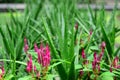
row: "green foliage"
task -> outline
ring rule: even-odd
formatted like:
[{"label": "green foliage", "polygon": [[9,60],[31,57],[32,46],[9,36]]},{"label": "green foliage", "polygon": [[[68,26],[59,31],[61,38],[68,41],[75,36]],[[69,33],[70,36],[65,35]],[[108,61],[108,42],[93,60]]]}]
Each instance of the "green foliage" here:
[{"label": "green foliage", "polygon": [[11,74],[7,75],[4,79],[5,80],[10,80],[15,76]]},{"label": "green foliage", "polygon": [[114,74],[110,72],[103,72],[100,76],[99,78],[101,78],[97,80],[108,80],[106,79],[110,80],[114,80],[113,75],[114,77]]},{"label": "green foliage", "polygon": [[69,68],[68,80],[76,80],[75,77],[76,79],[75,72],[75,63],[74,65],[75,56],[72,60],[70,70]]},{"label": "green foliage", "polygon": [[[5,77],[5,80],[8,78],[9,79],[27,80],[32,78],[32,76],[26,73],[25,69],[27,58],[26,54],[23,51],[24,42],[24,38],[28,38],[28,43],[30,47],[28,52],[32,55],[33,59],[33,63],[38,66],[36,67],[41,71],[38,64],[36,62],[37,55],[33,50],[34,45],[35,41],[39,46],[40,42],[44,43],[48,43],[50,45],[51,55],[52,57],[51,64],[48,69],[47,78],[48,80],[52,80],[54,78],[59,75],[60,79],[63,80],[77,80],[79,77],[84,80],[93,79],[97,76],[96,80],[108,80],[106,79],[114,80],[114,78],[117,74],[117,78],[119,78],[119,73],[120,71],[117,69],[113,69],[113,73],[109,72],[110,66],[112,64],[114,56],[119,56],[118,52],[119,52],[120,48],[115,49],[115,39],[117,34],[120,30],[116,28],[115,21],[116,4],[114,9],[109,20],[106,19],[106,12],[104,8],[104,5],[102,3],[102,8],[98,11],[93,11],[89,4],[87,10],[83,10],[83,9],[78,10],[76,6],[77,0],[57,0],[59,1],[54,0],[48,1],[50,0],[37,0],[35,1],[31,0],[27,0],[27,5],[23,15],[19,16],[14,16],[12,12],[11,13],[11,19],[9,23],[6,23],[5,27],[4,29],[2,25],[0,25],[0,33],[2,37],[3,46],[0,50],[0,53],[2,53],[2,59],[0,59],[0,61],[2,61],[5,63],[5,67],[11,75],[9,77],[8,73]],[[93,54],[96,51],[98,56],[99,55],[101,51],[100,47],[100,43],[105,40],[106,45],[104,54],[102,59],[99,64],[100,64],[101,69],[99,74],[95,75],[92,68]],[[81,52],[84,47],[85,51],[86,59],[84,60],[81,56]],[[84,74],[81,78],[78,71],[83,70]],[[90,62],[86,65],[82,63],[87,60]],[[78,23],[78,28],[74,28],[76,23]],[[90,31],[92,31],[92,34],[90,34]],[[8,68],[6,65],[9,65]]]},{"label": "green foliage", "polygon": [[20,80],[31,80],[29,79],[36,80],[34,79],[33,79],[31,75],[27,76],[24,76],[24,77],[17,79]]}]

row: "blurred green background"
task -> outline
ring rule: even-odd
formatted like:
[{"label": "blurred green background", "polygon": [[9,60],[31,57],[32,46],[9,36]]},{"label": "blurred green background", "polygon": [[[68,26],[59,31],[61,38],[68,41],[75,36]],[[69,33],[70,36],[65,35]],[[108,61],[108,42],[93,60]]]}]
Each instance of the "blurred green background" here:
[{"label": "blurred green background", "polygon": [[[4,24],[9,23],[11,17],[9,16],[11,16],[10,13],[11,12],[0,12],[0,25],[6,25]],[[88,3],[92,4],[102,2],[100,1],[105,1],[106,5],[107,4],[111,3],[110,4],[115,0],[77,0],[79,5],[79,3]],[[23,3],[27,0],[0,0],[1,5],[3,3]],[[116,16],[116,24],[118,28],[119,26],[120,16],[120,12],[118,9]],[[109,20],[112,13],[112,11],[107,11],[107,16],[105,17]],[[16,12],[13,12],[15,16],[16,15],[20,17],[22,14],[22,12],[18,12],[20,11]],[[116,44],[119,45],[120,43],[120,36],[116,37]],[[33,2],[37,3],[38,2],[43,0],[34,0]],[[0,44],[1,46],[1,42]],[[118,0],[118,1],[119,1],[120,0]],[[1,40],[0,39],[0,41],[1,41]]]},{"label": "blurred green background", "polygon": [[22,3],[26,0],[0,0],[0,3]]}]

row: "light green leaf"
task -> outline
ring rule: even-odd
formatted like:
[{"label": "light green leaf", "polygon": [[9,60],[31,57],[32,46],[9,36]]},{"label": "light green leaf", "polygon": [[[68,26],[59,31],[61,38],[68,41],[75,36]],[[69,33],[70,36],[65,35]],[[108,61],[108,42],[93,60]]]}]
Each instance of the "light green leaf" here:
[{"label": "light green leaf", "polygon": [[77,70],[83,67],[81,66],[83,65],[78,64],[76,65],[75,66],[75,70]]},{"label": "light green leaf", "polygon": [[52,79],[56,76],[55,75],[49,74],[48,76],[47,74],[47,79],[45,80],[54,80]]},{"label": "light green leaf", "polygon": [[110,72],[105,72],[100,75],[101,80],[114,80],[113,77],[115,74]]},{"label": "light green leaf", "polygon": [[8,75],[7,75],[4,80],[10,80],[15,76],[12,74]]},{"label": "light green leaf", "polygon": [[30,79],[35,80],[31,78],[33,77],[31,76],[24,76],[24,77],[17,79],[20,80],[32,80]]}]

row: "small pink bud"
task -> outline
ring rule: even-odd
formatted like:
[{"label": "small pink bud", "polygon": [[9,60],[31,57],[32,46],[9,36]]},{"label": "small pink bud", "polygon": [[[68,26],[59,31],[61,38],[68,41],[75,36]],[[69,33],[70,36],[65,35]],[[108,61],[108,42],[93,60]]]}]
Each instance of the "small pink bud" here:
[{"label": "small pink bud", "polygon": [[81,69],[79,73],[80,77],[82,77],[84,73],[83,70],[82,71]]},{"label": "small pink bud", "polygon": [[27,40],[28,39],[24,38],[24,43],[27,44]]},{"label": "small pink bud", "polygon": [[101,45],[101,48],[104,49],[106,45],[107,44],[103,41]]},{"label": "small pink bud", "polygon": [[86,58],[85,53],[83,48],[82,50],[82,58],[85,59]]},{"label": "small pink bud", "polygon": [[100,72],[100,65],[98,63],[97,69],[98,67],[98,72]]},{"label": "small pink bud", "polygon": [[89,64],[89,60],[85,60],[83,63],[86,65]]},{"label": "small pink bud", "polygon": [[27,66],[26,70],[29,74],[31,72],[31,68],[28,66]]},{"label": "small pink bud", "polygon": [[24,40],[24,50],[27,54],[27,52],[29,48],[26,37]]},{"label": "small pink bud", "polygon": [[92,30],[90,30],[89,34],[92,35]]},{"label": "small pink bud", "polygon": [[5,73],[5,71],[3,65],[0,69],[2,70],[2,73],[0,74],[1,78]]},{"label": "small pink bud", "polygon": [[95,51],[94,56],[94,61],[98,62],[97,61],[97,55]]},{"label": "small pink bud", "polygon": [[38,79],[39,77],[40,79],[40,72],[38,70],[36,75]]},{"label": "small pink bud", "polygon": [[5,73],[3,65],[1,68],[2,72],[0,75],[0,80],[3,80],[3,77]]},{"label": "small pink bud", "polygon": [[28,58],[29,56],[29,61],[27,63],[26,71],[28,72],[32,72],[33,66],[32,61],[32,57],[29,53]]},{"label": "small pink bud", "polygon": [[43,43],[41,41],[40,48],[42,51],[44,47],[43,48]]},{"label": "small pink bud", "polygon": [[5,71],[3,66],[1,69],[2,71],[3,76],[5,72]]},{"label": "small pink bud", "polygon": [[119,66],[118,64],[117,69],[120,69],[120,65]]},{"label": "small pink bud", "polygon": [[28,48],[29,48],[27,44],[25,44],[24,49],[24,50],[27,54]]},{"label": "small pink bud", "polygon": [[112,64],[110,67],[110,72],[112,72]]},{"label": "small pink bud", "polygon": [[78,30],[78,23],[75,24],[75,29]]},{"label": "small pink bud", "polygon": [[115,57],[113,61],[113,67],[116,68],[117,68],[119,59],[118,57]]},{"label": "small pink bud", "polygon": [[38,50],[38,47],[36,43],[35,42],[34,47],[35,52],[39,51]]},{"label": "small pink bud", "polygon": [[102,52],[101,52],[98,58],[99,62],[101,60],[104,53]]},{"label": "small pink bud", "polygon": [[37,52],[38,58],[38,63],[40,63],[41,65],[42,61],[42,50],[38,50]]},{"label": "small pink bud", "polygon": [[96,62],[94,60],[92,63],[92,66],[93,72],[96,68]]},{"label": "small pink bud", "polygon": [[35,64],[34,67],[34,72],[38,71],[37,70]]}]

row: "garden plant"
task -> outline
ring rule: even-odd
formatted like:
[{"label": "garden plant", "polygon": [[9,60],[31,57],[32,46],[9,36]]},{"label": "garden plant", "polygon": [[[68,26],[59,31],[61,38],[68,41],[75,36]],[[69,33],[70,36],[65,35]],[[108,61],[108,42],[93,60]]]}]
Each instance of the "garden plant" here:
[{"label": "garden plant", "polygon": [[78,9],[77,4],[79,0],[26,0],[26,7],[24,12],[14,15],[13,11],[9,11],[11,17],[9,21],[4,24],[0,24],[0,39],[1,43],[0,48],[0,80],[120,80],[120,52],[119,53],[120,47],[116,45],[115,39],[119,36],[120,28],[116,24],[117,0],[115,1],[115,5],[113,11],[109,12],[111,17],[107,17],[108,13],[104,7],[104,2],[100,4],[102,9],[96,10],[92,10],[89,3],[87,5],[87,9]]}]

